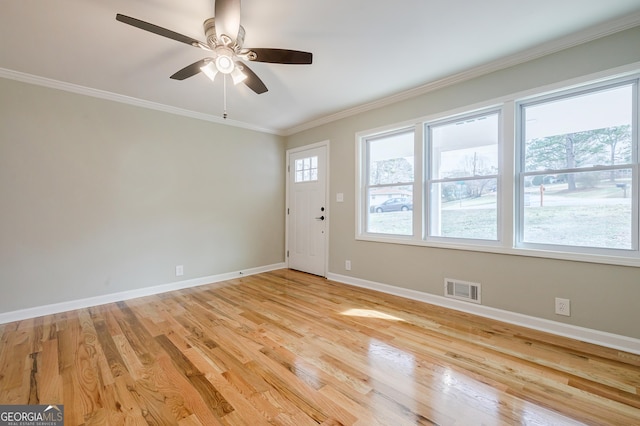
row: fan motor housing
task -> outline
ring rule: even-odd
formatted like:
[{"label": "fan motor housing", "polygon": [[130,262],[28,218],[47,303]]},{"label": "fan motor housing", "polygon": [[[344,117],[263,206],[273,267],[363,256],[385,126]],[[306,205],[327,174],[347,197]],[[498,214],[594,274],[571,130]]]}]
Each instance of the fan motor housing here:
[{"label": "fan motor housing", "polygon": [[[207,44],[212,48],[218,45],[223,44],[218,40],[215,28],[215,18],[213,17],[204,21],[203,26]],[[245,34],[245,30],[241,25],[240,27],[233,46],[231,46],[233,50],[239,49],[243,46]]]}]

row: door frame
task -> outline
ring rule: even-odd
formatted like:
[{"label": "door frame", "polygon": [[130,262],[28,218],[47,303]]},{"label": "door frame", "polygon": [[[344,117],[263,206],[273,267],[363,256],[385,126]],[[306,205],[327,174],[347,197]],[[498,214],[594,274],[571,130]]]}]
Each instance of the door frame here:
[{"label": "door frame", "polygon": [[326,219],[324,258],[324,272],[322,276],[326,277],[328,273],[329,252],[330,230],[330,223],[332,211],[331,205],[329,184],[330,180],[329,176],[330,170],[329,164],[330,160],[330,140],[323,141],[286,150],[286,155],[285,174],[286,178],[285,199],[285,252],[284,254],[286,267],[289,268],[289,229],[290,223],[289,219],[290,197],[290,185],[291,173],[290,160],[291,154],[297,153],[316,148],[324,147],[326,151],[325,166],[325,191]]}]

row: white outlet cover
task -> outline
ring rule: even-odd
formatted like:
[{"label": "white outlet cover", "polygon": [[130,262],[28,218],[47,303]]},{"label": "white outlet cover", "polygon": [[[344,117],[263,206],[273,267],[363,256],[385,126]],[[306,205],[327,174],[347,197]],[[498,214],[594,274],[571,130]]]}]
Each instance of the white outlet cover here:
[{"label": "white outlet cover", "polygon": [[559,315],[570,316],[570,299],[559,298],[555,298],[555,313]]}]

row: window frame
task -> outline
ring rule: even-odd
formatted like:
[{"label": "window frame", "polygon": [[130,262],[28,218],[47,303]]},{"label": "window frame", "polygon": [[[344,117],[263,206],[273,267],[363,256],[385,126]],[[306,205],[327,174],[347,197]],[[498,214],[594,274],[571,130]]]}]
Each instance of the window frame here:
[{"label": "window frame", "polygon": [[[516,194],[514,210],[515,218],[514,241],[514,249],[525,249],[546,252],[562,252],[600,256],[640,258],[640,222],[639,218],[640,192],[638,186],[638,118],[640,113],[638,109],[640,93],[640,74],[635,74],[627,77],[607,79],[603,81],[585,84],[575,87],[556,91],[520,100],[515,103],[516,138],[515,142],[516,154],[515,162],[516,184]],[[524,241],[525,183],[527,177],[540,175],[596,172],[626,169],[632,169],[631,206],[632,210],[631,219],[631,239],[632,249],[595,247],[528,242]],[[533,106],[590,94],[627,85],[632,85],[631,162],[620,165],[596,165],[588,168],[582,167],[555,169],[549,169],[538,171],[526,171],[525,138],[525,116],[524,111],[526,107]]]},{"label": "window frame", "polygon": [[[450,115],[439,119],[423,121],[424,133],[424,158],[423,162],[424,174],[423,194],[424,199],[423,230],[423,240],[427,242],[454,243],[458,244],[496,246],[502,244],[502,192],[503,148],[503,106],[495,106],[460,114]],[[486,179],[496,179],[496,239],[485,239],[439,236],[431,234],[432,225],[430,213],[432,209],[430,193],[430,186],[435,183],[442,183],[473,180],[483,180]],[[497,174],[468,176],[457,178],[434,178],[433,163],[433,143],[430,129],[435,127],[466,120],[476,119],[480,117],[486,117],[491,115],[497,115],[498,122],[497,135],[497,156],[498,170]]]},{"label": "window frame", "polygon": [[[356,169],[355,184],[355,240],[416,246],[481,252],[634,267],[640,267],[640,64],[628,64],[620,67],[503,95],[477,103],[457,106],[450,110],[435,112],[429,115],[382,127],[355,132]],[[638,250],[602,249],[552,245],[546,246],[519,243],[520,203],[524,201],[524,181],[521,171],[522,153],[520,139],[519,104],[534,100],[618,83],[624,81],[636,81],[638,88],[633,99],[634,105],[632,136],[632,196],[632,219],[637,228],[632,237],[637,241]],[[496,184],[499,191],[498,224],[499,241],[450,238],[428,238],[427,231],[428,209],[426,187],[429,159],[424,135],[427,123],[454,117],[474,114],[493,109],[501,109],[499,160],[500,176]],[[406,128],[415,127],[414,166],[414,204],[413,214],[414,236],[405,236],[367,233],[364,225],[366,212],[366,194],[363,184],[363,162],[366,158],[366,146],[362,141],[368,137]]]},{"label": "window frame", "polygon": [[[363,132],[360,136],[356,138],[358,142],[358,165],[356,169],[360,171],[358,174],[357,193],[359,194],[359,201],[357,234],[361,236],[367,236],[373,238],[373,240],[388,239],[408,240],[413,239],[416,235],[416,212],[421,210],[416,208],[416,197],[417,193],[420,189],[420,181],[421,175],[417,166],[419,159],[416,155],[416,125],[413,124],[409,125],[405,124],[386,128],[379,129],[373,132]],[[391,136],[413,132],[414,140],[414,148],[413,182],[398,182],[383,184],[371,185],[369,181],[370,175],[370,155],[368,147],[368,142]],[[369,227],[369,211],[370,207],[369,196],[369,192],[372,187],[378,188],[391,187],[397,186],[411,186],[413,203],[412,230],[411,234],[398,234],[374,232],[368,231]]]}]

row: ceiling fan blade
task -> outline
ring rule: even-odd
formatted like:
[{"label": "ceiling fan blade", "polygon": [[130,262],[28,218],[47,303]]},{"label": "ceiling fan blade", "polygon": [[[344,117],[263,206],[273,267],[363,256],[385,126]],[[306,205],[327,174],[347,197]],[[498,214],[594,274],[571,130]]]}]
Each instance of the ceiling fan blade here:
[{"label": "ceiling fan blade", "polygon": [[312,64],[312,53],[300,51],[284,49],[262,48],[252,48],[248,51],[255,53],[256,58],[251,60],[257,62],[275,63],[284,64]]},{"label": "ceiling fan blade", "polygon": [[240,27],[240,19],[241,13],[240,0],[215,0],[215,26],[217,39],[223,42],[222,35],[225,35],[233,41],[235,41],[238,35]]},{"label": "ceiling fan blade", "polygon": [[177,80],[183,80],[187,78],[191,77],[201,72],[201,68],[212,60],[209,58],[205,58],[187,66],[173,74],[170,78]]},{"label": "ceiling fan blade", "polygon": [[256,93],[261,94],[267,92],[268,90],[266,86],[258,76],[245,64],[241,62],[236,62],[236,66],[241,67],[243,72],[247,77],[243,82],[252,90]]},{"label": "ceiling fan blade", "polygon": [[116,20],[150,32],[162,36],[196,47],[198,47],[209,50],[207,46],[203,42],[167,29],[141,20],[121,14],[116,14]]}]

